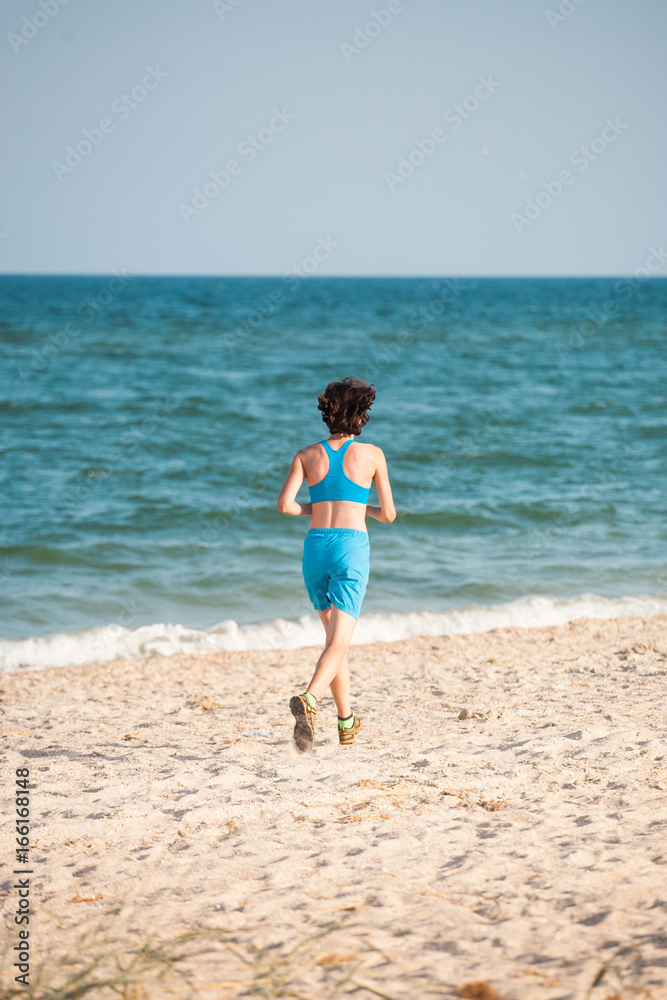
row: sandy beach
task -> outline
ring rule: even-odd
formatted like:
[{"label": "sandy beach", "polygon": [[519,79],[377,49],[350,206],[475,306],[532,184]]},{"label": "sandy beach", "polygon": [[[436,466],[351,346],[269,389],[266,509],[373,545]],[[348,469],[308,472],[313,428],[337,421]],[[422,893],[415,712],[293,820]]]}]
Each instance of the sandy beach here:
[{"label": "sandy beach", "polygon": [[[5,674],[1,677],[5,815],[11,815],[15,768],[30,766],[32,783],[32,912],[33,982],[43,965],[43,982],[103,978],[115,963],[126,969],[122,997],[332,997],[350,994],[396,998],[461,995],[481,998],[576,998],[589,995],[667,997],[667,939],[657,938],[667,924],[666,617],[582,620],[556,627],[415,639],[351,647],[354,705],[365,729],[351,748],[338,746],[334,704],[329,695],[320,702],[315,752],[299,756],[292,745],[288,698],[306,687],[318,649],[157,658]],[[14,945],[11,835],[7,835],[3,858],[4,940]],[[5,965],[5,991],[14,975]],[[98,987],[89,996],[113,995]]]}]

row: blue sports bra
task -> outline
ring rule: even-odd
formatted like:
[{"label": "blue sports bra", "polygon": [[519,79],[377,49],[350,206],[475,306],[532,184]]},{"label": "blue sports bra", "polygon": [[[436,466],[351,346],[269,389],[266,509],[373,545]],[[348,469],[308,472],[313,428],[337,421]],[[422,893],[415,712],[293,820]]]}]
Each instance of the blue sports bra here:
[{"label": "blue sports bra", "polygon": [[311,503],[339,500],[356,502],[367,505],[370,488],[365,488],[352,481],[344,472],[342,467],[344,455],[352,441],[348,441],[337,451],[333,450],[325,440],[321,441],[329,457],[329,469],[325,477],[317,483],[309,487]]}]

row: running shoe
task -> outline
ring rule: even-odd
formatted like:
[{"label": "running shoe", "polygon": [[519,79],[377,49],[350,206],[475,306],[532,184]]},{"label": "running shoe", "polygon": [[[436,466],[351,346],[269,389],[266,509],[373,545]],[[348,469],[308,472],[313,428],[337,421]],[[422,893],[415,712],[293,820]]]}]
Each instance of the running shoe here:
[{"label": "running shoe", "polygon": [[339,741],[341,745],[348,745],[355,742],[355,736],[362,728],[362,723],[358,716],[355,715],[353,724],[350,728],[338,727],[339,735]]},{"label": "running shoe", "polygon": [[293,737],[298,752],[304,752],[313,748],[316,713],[316,709],[311,707],[304,693],[291,698],[289,704],[290,709],[295,718],[295,724]]}]

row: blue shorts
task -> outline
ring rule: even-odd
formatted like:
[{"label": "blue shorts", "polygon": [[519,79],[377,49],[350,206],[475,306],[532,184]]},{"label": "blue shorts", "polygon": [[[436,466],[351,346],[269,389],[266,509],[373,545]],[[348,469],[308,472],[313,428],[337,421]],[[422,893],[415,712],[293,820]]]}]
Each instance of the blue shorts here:
[{"label": "blue shorts", "polygon": [[304,580],[309,597],[316,610],[325,610],[332,605],[358,619],[368,580],[370,565],[370,544],[368,534],[362,530],[342,528],[309,529],[304,540],[302,567]]}]

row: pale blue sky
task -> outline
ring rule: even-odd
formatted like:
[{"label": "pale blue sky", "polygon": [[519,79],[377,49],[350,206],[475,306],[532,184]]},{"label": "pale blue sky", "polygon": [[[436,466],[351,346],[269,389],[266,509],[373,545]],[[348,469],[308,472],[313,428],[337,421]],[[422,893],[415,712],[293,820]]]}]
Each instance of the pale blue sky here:
[{"label": "pale blue sky", "polygon": [[[123,268],[134,274],[279,274],[312,255],[318,240],[339,245],[320,255],[315,274],[575,275],[632,273],[667,236],[667,200],[664,193],[667,2],[657,0],[390,0],[395,13],[381,13],[367,45],[353,52],[355,30],[389,7],[387,0],[131,0],[37,0],[5,0],[0,11],[3,153],[1,164],[0,272],[106,273]],[[239,165],[225,188],[196,214],[183,207],[232,159]],[[66,148],[76,146],[106,118],[108,134],[92,132],[99,145],[66,171]],[[444,138],[422,162],[415,146],[436,128]],[[415,170],[402,183],[390,176],[411,153]],[[545,190],[566,169],[571,179],[551,201]],[[253,156],[242,143],[255,134],[271,140]],[[521,222],[527,200],[541,193],[532,222]],[[587,168],[576,149],[593,143]],[[450,110],[466,101],[467,120]],[[548,19],[560,7],[572,13]]]}]

